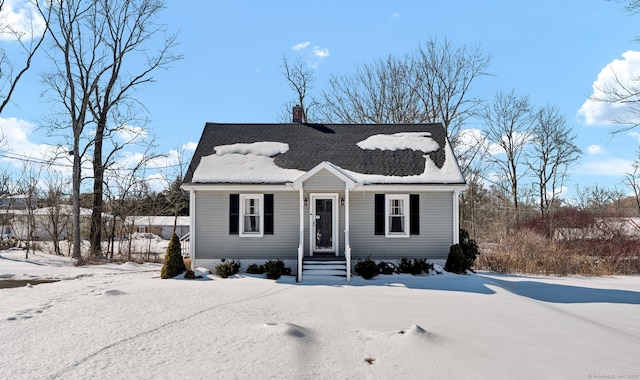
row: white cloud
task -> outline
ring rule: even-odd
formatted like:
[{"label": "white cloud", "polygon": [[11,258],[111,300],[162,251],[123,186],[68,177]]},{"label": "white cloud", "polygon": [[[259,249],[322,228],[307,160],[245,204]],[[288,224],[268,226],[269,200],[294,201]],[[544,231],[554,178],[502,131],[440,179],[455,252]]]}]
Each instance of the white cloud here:
[{"label": "white cloud", "polygon": [[392,13],[391,17],[393,18],[397,18],[400,17],[400,13],[399,12],[396,12]]},{"label": "white cloud", "polygon": [[148,136],[147,132],[144,128],[135,126],[124,125],[116,130],[116,134],[121,142],[128,143],[133,143],[138,142]]},{"label": "white cloud", "polygon": [[313,55],[320,58],[324,58],[329,56],[329,49],[327,48],[322,49],[318,47],[315,47],[313,51]]},{"label": "white cloud", "polygon": [[46,24],[42,18],[29,1],[21,0],[5,0],[0,15],[0,40],[9,41],[13,41],[25,38],[32,38],[32,36],[40,36],[44,32]]},{"label": "white cloud", "polygon": [[327,48],[323,48],[316,46],[309,50],[305,50],[312,45],[310,41],[305,41],[292,46],[292,50],[301,52],[305,52],[302,54],[308,55],[306,59],[308,66],[314,69],[317,69],[321,60],[329,56],[331,51]]},{"label": "white cloud", "polygon": [[183,145],[182,144],[182,149],[186,151],[195,151],[196,147],[197,147],[197,143],[195,142],[189,142]]},{"label": "white cloud", "polygon": [[602,154],[606,151],[599,145],[591,145],[587,147],[587,151],[588,155],[597,155]]},{"label": "white cloud", "polygon": [[629,131],[629,135],[633,138],[637,140],[640,145],[640,132],[635,131],[631,131],[630,133]]},{"label": "white cloud", "polygon": [[[618,83],[622,83],[631,88],[637,88],[640,77],[640,52],[630,50],[622,54],[623,59],[615,59],[604,67],[598,75],[597,80],[592,84],[593,92],[590,98],[595,99],[605,99],[608,97],[603,90],[607,89],[612,90],[617,90],[622,89]],[[604,101],[590,100],[586,100],[579,110],[578,115],[586,125],[600,125],[607,126],[613,124],[613,120],[618,119],[640,122],[637,112],[634,115],[630,106],[620,103],[612,103]]]},{"label": "white cloud", "polygon": [[[9,162],[14,166],[20,168],[24,163],[31,162],[35,164],[46,160],[50,160],[66,150],[64,147],[52,145],[35,143],[29,140],[29,137],[36,128],[36,126],[24,120],[13,118],[0,118],[0,146],[3,152],[2,161]],[[63,154],[63,160],[67,163],[66,158]]]},{"label": "white cloud", "polygon": [[298,51],[303,50],[308,47],[311,43],[310,41],[305,41],[292,46],[292,48],[294,51]]}]

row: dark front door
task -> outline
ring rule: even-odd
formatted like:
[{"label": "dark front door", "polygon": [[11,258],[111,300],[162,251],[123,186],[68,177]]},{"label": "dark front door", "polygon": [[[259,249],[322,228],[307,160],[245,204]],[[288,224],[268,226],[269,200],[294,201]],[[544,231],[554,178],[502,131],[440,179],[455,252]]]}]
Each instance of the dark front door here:
[{"label": "dark front door", "polygon": [[333,233],[334,229],[333,222],[333,198],[315,198],[315,251],[330,251],[334,250],[333,239]]}]

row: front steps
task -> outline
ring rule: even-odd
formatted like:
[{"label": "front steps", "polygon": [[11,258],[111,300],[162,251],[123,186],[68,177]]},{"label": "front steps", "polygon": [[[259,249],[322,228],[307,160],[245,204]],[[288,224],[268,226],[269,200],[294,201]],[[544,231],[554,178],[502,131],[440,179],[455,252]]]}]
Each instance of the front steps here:
[{"label": "front steps", "polygon": [[327,277],[342,277],[346,279],[347,273],[347,263],[344,256],[312,256],[303,258],[303,281],[306,279],[313,279]]}]

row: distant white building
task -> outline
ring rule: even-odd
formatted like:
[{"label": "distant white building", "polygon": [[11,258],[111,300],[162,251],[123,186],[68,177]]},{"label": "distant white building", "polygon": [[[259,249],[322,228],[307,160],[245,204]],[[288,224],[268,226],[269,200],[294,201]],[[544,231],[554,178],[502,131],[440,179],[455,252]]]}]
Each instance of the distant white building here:
[{"label": "distant white building", "polygon": [[125,225],[129,227],[131,232],[144,233],[150,233],[161,237],[164,239],[170,239],[175,225],[176,235],[180,238],[189,232],[190,228],[190,220],[189,216],[178,216],[177,219],[173,216],[130,216],[125,219]]}]

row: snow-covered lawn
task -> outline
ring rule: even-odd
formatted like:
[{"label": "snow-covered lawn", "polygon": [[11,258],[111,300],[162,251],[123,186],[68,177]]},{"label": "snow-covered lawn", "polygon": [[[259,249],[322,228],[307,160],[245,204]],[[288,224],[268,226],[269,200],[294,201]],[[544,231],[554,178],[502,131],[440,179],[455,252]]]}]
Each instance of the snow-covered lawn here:
[{"label": "snow-covered lawn", "polygon": [[7,379],[301,379],[637,379],[640,374],[640,277],[565,278],[503,276],[495,274],[414,276],[406,275],[380,276],[369,282],[355,276],[352,282],[315,280],[297,284],[292,277],[273,281],[247,275],[223,280],[213,276],[200,280],[160,280],[160,264],[112,264],[101,266],[74,267],[69,259],[38,253],[25,262],[22,251],[1,251],[0,256],[0,277],[16,279],[59,278],[65,281],[0,290],[0,378]]}]

